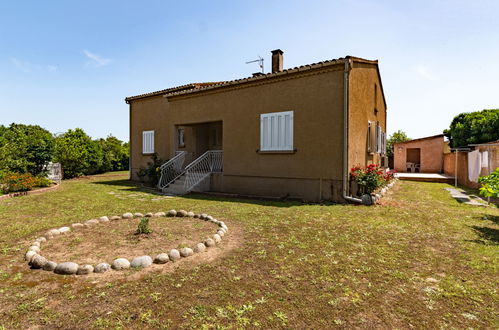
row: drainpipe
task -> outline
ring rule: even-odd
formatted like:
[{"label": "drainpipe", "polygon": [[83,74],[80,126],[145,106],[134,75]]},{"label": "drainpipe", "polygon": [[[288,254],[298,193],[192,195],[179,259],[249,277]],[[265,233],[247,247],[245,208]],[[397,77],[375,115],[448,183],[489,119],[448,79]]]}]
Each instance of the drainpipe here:
[{"label": "drainpipe", "polygon": [[343,198],[349,202],[358,203],[362,203],[363,200],[349,196],[348,173],[348,121],[349,107],[348,98],[349,94],[348,90],[349,84],[350,58],[345,58],[344,83],[344,132],[343,165]]}]

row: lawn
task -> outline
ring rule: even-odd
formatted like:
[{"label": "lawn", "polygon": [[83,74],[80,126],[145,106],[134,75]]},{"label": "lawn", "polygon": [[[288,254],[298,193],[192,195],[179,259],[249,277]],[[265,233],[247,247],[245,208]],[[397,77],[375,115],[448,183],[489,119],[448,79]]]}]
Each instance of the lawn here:
[{"label": "lawn", "polygon": [[[275,202],[207,197],[202,195],[168,198],[141,189],[128,182],[124,173],[119,176],[104,175],[63,182],[61,189],[37,195],[25,196],[0,201],[0,329],[25,328],[144,328],[315,328],[499,328],[498,311],[499,210],[494,207],[475,207],[459,204],[443,189],[447,184],[399,182],[381,205],[370,207],[351,205],[308,205],[295,202]],[[48,229],[105,215],[121,214],[125,212],[149,212],[166,211],[173,208],[208,213],[228,223],[230,230],[212,258],[185,260],[165,266],[165,270],[133,271],[115,276],[62,276],[39,270],[30,270],[22,259],[29,242]]]}]

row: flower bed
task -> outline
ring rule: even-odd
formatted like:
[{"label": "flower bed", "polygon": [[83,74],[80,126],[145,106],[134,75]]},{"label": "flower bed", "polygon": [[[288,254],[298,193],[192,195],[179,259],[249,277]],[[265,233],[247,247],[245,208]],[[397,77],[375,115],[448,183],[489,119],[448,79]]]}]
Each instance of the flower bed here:
[{"label": "flower bed", "polygon": [[48,187],[52,185],[52,182],[48,179],[44,177],[40,176],[33,176],[32,174],[28,173],[23,174],[19,173],[6,173],[0,177],[0,190],[3,194],[7,194],[21,192],[26,192],[31,190],[36,187]]},{"label": "flower bed", "polygon": [[395,178],[395,170],[390,170],[386,171],[375,164],[371,164],[365,167],[359,166],[351,167],[350,176],[351,181],[356,183],[358,187],[357,194],[358,197],[362,197],[363,203],[369,205],[375,203],[386,191],[389,188],[393,185]]}]

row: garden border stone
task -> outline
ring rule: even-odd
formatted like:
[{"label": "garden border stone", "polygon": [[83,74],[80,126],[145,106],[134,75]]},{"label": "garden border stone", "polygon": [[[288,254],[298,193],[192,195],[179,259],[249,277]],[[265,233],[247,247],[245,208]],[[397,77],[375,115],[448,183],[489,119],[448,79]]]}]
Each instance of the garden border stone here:
[{"label": "garden border stone", "polygon": [[82,265],[72,262],[66,262],[58,263],[48,260],[40,254],[42,245],[48,240],[55,239],[63,234],[68,234],[79,229],[120,219],[130,219],[140,217],[144,217],[143,213],[133,213],[127,212],[120,216],[103,216],[99,217],[79,223],[74,223],[68,226],[48,230],[45,235],[37,238],[32,242],[24,255],[24,259],[32,269],[42,269],[48,271],[52,271],[56,274],[65,275],[85,275],[93,273],[103,273],[111,270],[118,271],[133,268],[139,269],[148,267],[153,264],[164,264],[171,260],[173,262],[181,259],[190,257],[196,253],[202,253],[208,248],[216,246],[228,231],[226,224],[205,213],[201,214],[183,210],[171,210],[167,212],[149,212],[145,214],[145,217],[179,217],[194,218],[213,223],[217,226],[215,234],[205,240],[194,245],[193,248],[189,247],[184,247],[179,250],[175,249],[171,249],[168,253],[160,253],[154,259],[147,255],[133,257],[131,263],[128,259],[122,258],[117,258],[110,264],[103,262],[93,265],[88,264]]}]

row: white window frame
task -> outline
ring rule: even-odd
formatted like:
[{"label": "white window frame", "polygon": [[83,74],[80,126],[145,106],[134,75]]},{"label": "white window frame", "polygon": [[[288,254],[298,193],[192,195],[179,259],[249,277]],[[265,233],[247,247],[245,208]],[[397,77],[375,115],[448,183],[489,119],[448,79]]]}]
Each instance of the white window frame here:
[{"label": "white window frame", "polygon": [[145,154],[153,154],[154,152],[154,130],[151,130],[147,131],[143,131],[142,134],[142,153]]},{"label": "white window frame", "polygon": [[[294,151],[294,111],[286,111],[282,112],[279,112],[260,114],[260,151]],[[289,122],[285,119],[289,117]]]}]

